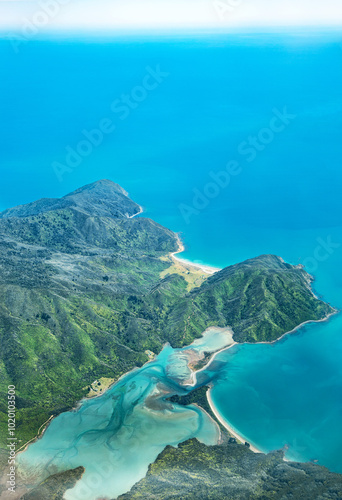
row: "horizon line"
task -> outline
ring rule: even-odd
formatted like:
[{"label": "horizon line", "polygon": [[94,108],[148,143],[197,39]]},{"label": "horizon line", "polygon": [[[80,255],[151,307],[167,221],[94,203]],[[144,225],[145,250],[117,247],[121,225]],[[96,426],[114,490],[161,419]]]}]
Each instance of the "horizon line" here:
[{"label": "horizon line", "polygon": [[[67,35],[71,34],[88,35],[113,36],[125,34],[129,35],[142,34],[148,35],[163,34],[189,34],[198,33],[223,34],[250,32],[260,33],[260,31],[265,32],[273,32],[277,30],[284,31],[295,31],[299,30],[314,31],[330,30],[333,31],[342,30],[342,20],[340,24],[278,24],[272,25],[268,24],[262,25],[251,24],[219,27],[211,26],[193,26],[147,27],[149,26],[139,28],[135,27],[109,28],[104,29],[101,27],[88,28],[77,27],[49,29],[37,29],[40,35]],[[19,34],[23,35],[22,31],[23,27],[13,26],[8,28],[0,25],[0,34],[7,33]]]}]

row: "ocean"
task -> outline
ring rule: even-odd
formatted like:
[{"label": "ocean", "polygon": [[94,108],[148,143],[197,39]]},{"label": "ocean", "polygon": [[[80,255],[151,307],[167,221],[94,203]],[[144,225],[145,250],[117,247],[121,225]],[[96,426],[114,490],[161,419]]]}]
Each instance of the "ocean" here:
[{"label": "ocean", "polygon": [[[340,167],[342,154],[342,52],[339,32],[297,32],[176,35],[105,38],[33,39],[22,45],[16,54],[9,40],[0,39],[1,154],[0,210],[44,197],[61,196],[83,185],[106,177],[122,185],[144,209],[143,214],[180,233],[186,248],[183,257],[196,262],[222,267],[265,253],[275,253],[294,265],[302,263],[315,278],[314,291],[335,307],[342,308],[342,171]],[[219,355],[226,360],[226,368],[218,375],[212,395],[217,409],[247,440],[266,451],[288,445],[288,456],[297,460],[315,459],[332,470],[342,472],[341,448],[342,396],[342,318],[338,315],[328,322],[309,326],[272,346],[241,346]]]}]

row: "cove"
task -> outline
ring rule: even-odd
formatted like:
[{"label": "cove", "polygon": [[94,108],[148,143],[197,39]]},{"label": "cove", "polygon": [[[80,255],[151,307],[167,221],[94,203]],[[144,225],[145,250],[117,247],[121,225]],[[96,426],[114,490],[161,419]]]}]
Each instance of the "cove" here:
[{"label": "cove", "polygon": [[262,451],[266,452],[287,447],[286,457],[290,460],[304,462],[313,460],[335,472],[342,473],[341,449],[342,445],[341,425],[342,413],[342,370],[341,366],[342,344],[340,334],[342,326],[342,316],[338,315],[323,323],[307,325],[297,332],[286,336],[275,344],[238,345],[217,355],[212,369],[216,371],[211,396],[212,402],[217,412],[239,435]]}]

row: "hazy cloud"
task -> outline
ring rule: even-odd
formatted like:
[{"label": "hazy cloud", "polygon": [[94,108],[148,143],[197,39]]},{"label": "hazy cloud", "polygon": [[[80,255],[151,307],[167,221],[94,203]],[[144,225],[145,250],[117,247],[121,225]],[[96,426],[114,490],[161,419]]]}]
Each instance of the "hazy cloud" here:
[{"label": "hazy cloud", "polygon": [[57,3],[60,7],[58,13],[44,29],[83,29],[100,28],[109,29],[113,28],[136,29],[186,27],[229,27],[257,25],[342,25],[342,17],[341,0],[159,0],[18,0],[0,0],[0,29],[11,29],[21,26],[24,20],[34,16],[37,11]]}]

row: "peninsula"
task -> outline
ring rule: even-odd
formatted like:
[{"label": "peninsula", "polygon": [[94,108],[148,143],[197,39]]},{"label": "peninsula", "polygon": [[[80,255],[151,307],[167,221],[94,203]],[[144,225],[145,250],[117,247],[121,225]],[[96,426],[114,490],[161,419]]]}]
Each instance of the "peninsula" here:
[{"label": "peninsula", "polygon": [[[149,361],[149,353],[159,354],[167,341],[172,347],[188,346],[209,327],[232,328],[235,342],[272,342],[306,322],[326,319],[335,311],[330,305],[318,299],[311,290],[312,277],[300,266],[291,266],[275,255],[265,255],[210,273],[205,269],[199,269],[172,257],[179,249],[179,236],[150,219],[140,216],[141,209],[119,185],[107,180],[102,180],[84,187],[60,199],[44,199],[0,212],[0,326],[2,346],[1,355],[1,400],[5,401],[7,385],[16,385],[18,398],[17,429],[21,447],[36,436],[40,427],[51,418],[72,408],[89,393],[95,381],[103,379],[117,380],[135,367],[140,367]],[[158,458],[156,468],[175,459],[186,470],[181,453],[201,453],[201,459],[215,460],[225,452],[223,448],[208,448],[192,440],[175,451],[168,449]],[[6,409],[1,406],[1,467],[6,470]],[[253,467],[250,451],[236,444],[236,460],[250,460]],[[262,466],[264,460],[272,467],[283,463],[278,453],[271,458],[260,458],[257,467]],[[151,482],[155,469],[152,465],[147,480]],[[196,498],[193,491],[181,498]],[[318,467],[315,474],[329,474]],[[143,490],[146,496],[146,481]]]}]

